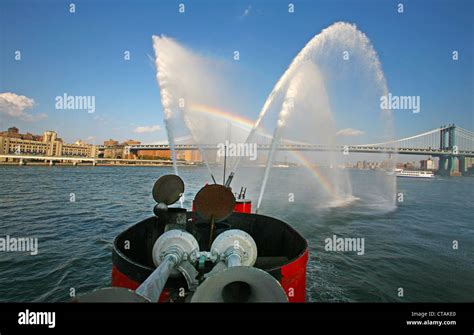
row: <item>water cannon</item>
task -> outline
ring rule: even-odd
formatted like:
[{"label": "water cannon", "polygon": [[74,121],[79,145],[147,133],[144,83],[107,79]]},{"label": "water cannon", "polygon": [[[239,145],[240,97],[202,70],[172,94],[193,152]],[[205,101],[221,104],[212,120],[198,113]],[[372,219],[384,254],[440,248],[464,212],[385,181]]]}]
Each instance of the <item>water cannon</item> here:
[{"label": "water cannon", "polygon": [[211,247],[211,254],[217,259],[217,263],[214,267],[205,277],[206,278],[197,288],[192,297],[191,302],[287,302],[288,299],[283,289],[278,281],[265,271],[252,267],[255,263],[257,256],[257,247],[255,242],[249,234],[241,230],[233,229],[224,232],[217,236]]},{"label": "water cannon", "polygon": [[188,284],[189,289],[194,291],[198,284],[197,278],[198,272],[190,262],[197,257],[192,255],[199,253],[199,246],[194,236],[181,230],[170,230],[159,237],[154,244],[152,254],[153,261],[156,266],[155,270],[151,274],[135,291],[120,287],[109,287],[98,289],[92,292],[80,296],[73,300],[73,302],[157,302],[162,292],[169,277],[175,277],[181,274],[184,276]]},{"label": "water cannon", "polygon": [[253,238],[247,233],[241,230],[236,229],[232,229],[224,232],[217,236],[211,247],[211,253],[215,255],[218,260],[225,263],[227,267],[240,266],[254,266],[257,256],[257,247]]},{"label": "water cannon", "polygon": [[155,303],[159,298],[167,281],[170,276],[176,277],[182,274],[186,279],[190,290],[192,290],[198,285],[197,278],[198,272],[191,263],[191,259],[197,259],[191,255],[199,253],[199,245],[193,235],[184,231],[178,230],[171,230],[166,232],[157,239],[153,247],[152,256],[154,264],[157,266],[150,276],[136,289],[136,293]]}]

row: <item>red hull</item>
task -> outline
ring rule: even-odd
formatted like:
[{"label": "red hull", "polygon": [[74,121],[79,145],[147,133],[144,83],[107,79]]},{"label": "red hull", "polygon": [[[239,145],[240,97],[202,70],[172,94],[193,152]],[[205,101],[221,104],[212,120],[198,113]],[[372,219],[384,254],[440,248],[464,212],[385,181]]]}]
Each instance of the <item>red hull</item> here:
[{"label": "red hull", "polygon": [[[286,265],[281,268],[281,278],[279,281],[283,288],[288,298],[289,302],[295,303],[306,302],[306,267],[308,259],[308,249],[301,256],[291,263]],[[121,272],[114,266],[112,266],[112,287],[122,287],[134,290],[141,284],[131,279]],[[169,291],[165,289],[161,295],[158,302],[165,302],[169,300]]]}]

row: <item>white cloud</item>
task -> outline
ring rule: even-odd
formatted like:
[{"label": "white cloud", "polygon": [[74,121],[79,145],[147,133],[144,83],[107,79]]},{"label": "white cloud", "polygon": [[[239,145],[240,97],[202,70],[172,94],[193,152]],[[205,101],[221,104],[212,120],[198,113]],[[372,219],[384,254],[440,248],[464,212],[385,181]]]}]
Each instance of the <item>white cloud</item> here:
[{"label": "white cloud", "polygon": [[133,131],[136,133],[140,133],[138,134],[145,133],[149,133],[156,132],[161,130],[161,126],[157,125],[153,125],[151,126],[142,126],[136,127]]},{"label": "white cloud", "polygon": [[99,124],[103,126],[110,126],[111,122],[111,118],[106,114],[97,114],[93,116],[93,120],[97,122]]},{"label": "white cloud", "polygon": [[366,133],[363,131],[351,128],[340,129],[336,134],[338,136],[347,136],[345,137],[354,136],[360,136]]},{"label": "white cloud", "polygon": [[31,108],[35,105],[35,101],[32,99],[22,95],[18,95],[14,93],[7,92],[5,93],[0,93],[0,113],[4,114],[10,117],[17,118],[26,121],[35,121],[46,118],[48,116],[45,114],[39,114],[35,115],[25,112],[25,110]]},{"label": "white cloud", "polygon": [[251,6],[250,4],[244,11],[242,15],[241,16],[241,17],[245,17],[249,15],[252,7]]}]

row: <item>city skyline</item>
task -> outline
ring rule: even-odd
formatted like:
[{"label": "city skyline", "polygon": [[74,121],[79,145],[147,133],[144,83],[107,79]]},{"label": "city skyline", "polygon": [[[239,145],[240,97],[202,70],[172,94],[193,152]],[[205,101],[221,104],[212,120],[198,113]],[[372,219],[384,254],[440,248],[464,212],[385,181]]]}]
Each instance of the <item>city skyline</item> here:
[{"label": "city skyline", "polygon": [[[127,151],[126,147],[132,145],[140,145],[140,141],[135,141],[131,139],[122,142],[112,139],[106,140],[101,144],[91,145],[78,140],[73,144],[66,144],[55,131],[45,130],[42,135],[28,133],[21,133],[17,127],[11,127],[4,131],[0,130],[0,154],[9,154],[5,152],[2,153],[2,149],[1,145],[5,139],[1,137],[5,137],[7,142],[13,140],[13,144],[7,143],[5,146],[15,148],[15,155],[29,154],[30,155],[42,155],[62,157],[66,160],[70,157],[75,157],[100,158],[97,146],[102,147],[102,158],[123,159],[143,159],[163,161],[163,159],[171,160],[170,150],[156,150],[149,152],[151,155],[144,152],[139,152],[134,156],[126,153]],[[370,169],[382,169],[389,166],[385,160],[380,161],[362,160],[358,157],[353,161],[349,160],[343,164],[337,166],[343,168]],[[409,160],[400,160],[396,166],[411,169],[424,166],[423,170],[438,170],[438,163],[429,154],[428,158],[420,161],[415,159]],[[180,154],[178,158],[183,161],[196,162],[202,162],[202,158],[200,154],[196,152],[192,154],[188,149]],[[286,164],[293,166],[298,166],[299,164],[291,163],[284,161],[279,162],[275,161],[277,165]],[[26,159],[22,159],[20,165],[25,164]],[[314,166],[330,166],[315,163]],[[266,158],[260,160],[261,163],[266,163]],[[63,149],[63,145],[67,148],[65,152]],[[60,141],[61,145],[56,147]]]},{"label": "city skyline", "polygon": [[[74,13],[69,12],[69,2],[56,2],[47,7],[35,2],[6,2],[0,17],[4,40],[0,61],[0,94],[15,94],[15,112],[4,99],[0,109],[0,128],[15,126],[37,134],[49,128],[64,134],[68,143],[80,139],[95,144],[111,138],[124,140],[132,138],[147,143],[165,140],[166,136],[159,91],[153,65],[152,35],[166,34],[203,55],[219,59],[239,74],[232,80],[244,87],[242,103],[228,114],[255,120],[272,87],[298,52],[311,37],[333,22],[342,20],[354,23],[370,38],[379,56],[391,93],[421,96],[421,112],[417,114],[402,110],[394,111],[396,136],[400,138],[448,123],[455,123],[467,129],[473,129],[472,39],[473,25],[470,19],[473,9],[473,3],[460,1],[456,8],[446,3],[432,3],[428,12],[422,3],[406,3],[404,13],[398,13],[395,2],[363,2],[345,6],[323,2],[297,2],[293,14],[288,14],[287,2],[238,2],[220,7],[211,2],[186,3],[186,13],[178,13],[178,2],[134,6],[130,4],[110,5],[103,3],[77,3]],[[57,108],[57,98],[67,94],[94,97],[94,110]],[[371,120],[361,116],[354,127],[361,131]],[[343,120],[339,128],[343,130],[348,128],[350,122]],[[236,49],[240,54],[239,62],[232,60]],[[214,20],[202,20],[203,15],[210,15]],[[453,60],[453,51],[458,51],[458,60]],[[444,25],[437,24],[441,16]]]}]

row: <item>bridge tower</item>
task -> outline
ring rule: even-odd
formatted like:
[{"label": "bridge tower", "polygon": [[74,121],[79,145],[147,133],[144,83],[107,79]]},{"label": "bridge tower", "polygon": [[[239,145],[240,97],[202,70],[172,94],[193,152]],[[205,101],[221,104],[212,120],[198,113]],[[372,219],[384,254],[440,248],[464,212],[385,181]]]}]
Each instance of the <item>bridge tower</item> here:
[{"label": "bridge tower", "polygon": [[439,172],[443,174],[456,175],[460,174],[458,154],[455,140],[456,126],[453,124],[448,124],[450,125],[440,127],[440,150],[447,150],[452,152],[447,155],[440,156],[439,163]]},{"label": "bridge tower", "polygon": [[443,150],[452,150],[455,145],[455,136],[456,126],[453,124],[451,124],[447,126],[442,126],[440,129],[440,149]]}]

